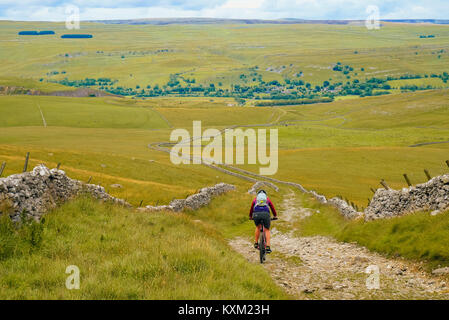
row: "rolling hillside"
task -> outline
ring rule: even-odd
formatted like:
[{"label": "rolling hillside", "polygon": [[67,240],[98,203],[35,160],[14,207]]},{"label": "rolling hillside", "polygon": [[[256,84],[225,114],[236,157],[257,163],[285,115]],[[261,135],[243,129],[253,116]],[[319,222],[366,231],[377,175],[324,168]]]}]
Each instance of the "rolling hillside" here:
[{"label": "rolling hillside", "polygon": [[[278,129],[279,138],[279,168],[273,178],[298,183],[327,197],[339,196],[365,208],[382,178],[395,190],[407,186],[402,174],[407,173],[413,184],[427,181],[424,168],[433,176],[448,173],[449,147],[448,29],[446,25],[426,24],[386,23],[376,32],[355,24],[259,23],[236,21],[174,24],[160,20],[143,24],[133,21],[83,22],[82,32],[94,35],[92,39],[60,39],[66,31],[62,23],[0,21],[0,164],[6,164],[2,177],[23,171],[25,153],[30,152],[29,169],[42,163],[52,168],[58,165],[72,178],[104,186],[107,192],[134,205],[133,210],[99,203],[89,198],[78,198],[48,213],[43,224],[15,229],[3,214],[0,224],[0,292],[1,298],[46,299],[329,299],[396,299],[447,298],[447,288],[437,281],[429,285],[431,269],[449,266],[447,247],[448,212],[433,216],[427,211],[396,219],[371,222],[345,220],[336,210],[283,183],[278,192],[267,189],[280,214],[274,234],[274,252],[265,267],[253,264],[257,253],[252,248],[254,225],[247,219],[254,176],[244,172],[244,177],[203,165],[172,164],[169,154],[157,147],[169,141],[173,129],[192,129],[192,121],[202,121],[202,129]],[[235,185],[237,190],[212,201],[208,207],[176,214],[168,212],[137,212],[138,206],[167,204],[174,199],[183,199],[204,187],[223,182]],[[382,264],[387,291],[366,291],[364,265],[369,262]],[[60,285],[65,278],[64,267],[75,263],[84,270],[85,291],[69,292]],[[53,94],[81,89],[95,90],[110,94],[98,97],[57,96]],[[297,94],[305,95],[308,101],[326,96],[328,103],[294,104]],[[55,35],[19,36],[21,30],[55,30]],[[242,169],[258,174],[258,165],[235,165],[231,172]],[[418,291],[407,281],[418,278]],[[305,270],[316,270],[309,279],[304,278]],[[328,279],[317,273],[327,270]],[[10,87],[27,89],[9,92]],[[256,106],[267,101],[271,106]],[[280,264],[284,273],[273,267]],[[332,250],[345,254],[332,255]]]}]

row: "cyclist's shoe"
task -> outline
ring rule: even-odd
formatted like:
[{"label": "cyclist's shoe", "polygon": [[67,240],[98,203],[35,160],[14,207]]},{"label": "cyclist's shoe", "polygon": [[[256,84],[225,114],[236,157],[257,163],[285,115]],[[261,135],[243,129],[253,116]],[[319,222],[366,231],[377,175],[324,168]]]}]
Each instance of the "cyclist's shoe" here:
[{"label": "cyclist's shoe", "polygon": [[267,245],[266,249],[266,253],[271,253],[272,251],[269,245],[268,247]]},{"label": "cyclist's shoe", "polygon": [[259,249],[259,244],[258,243],[254,243],[254,247],[255,249]]}]

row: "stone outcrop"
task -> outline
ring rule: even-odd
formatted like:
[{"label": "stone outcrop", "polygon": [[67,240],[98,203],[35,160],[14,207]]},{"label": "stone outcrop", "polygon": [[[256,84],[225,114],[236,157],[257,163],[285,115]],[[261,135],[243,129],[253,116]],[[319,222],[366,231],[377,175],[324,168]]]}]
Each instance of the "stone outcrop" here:
[{"label": "stone outcrop", "polygon": [[49,169],[43,165],[39,165],[30,172],[15,174],[5,178],[0,178],[0,214],[8,213],[13,221],[19,221],[22,213],[38,221],[44,213],[62,203],[84,192],[90,194],[95,198],[104,201],[109,201],[126,206],[130,206],[128,203],[121,199],[113,197],[106,193],[104,188],[100,186],[92,184],[86,184],[80,181],[69,178],[64,171],[55,169]]},{"label": "stone outcrop", "polygon": [[50,93],[47,95],[54,96],[75,97],[102,97],[113,96],[117,97],[117,95],[115,95],[105,92],[102,91],[89,88],[79,88],[75,90],[54,91]]},{"label": "stone outcrop", "polygon": [[28,95],[41,95],[42,93],[40,90],[23,88],[24,87],[10,86],[0,86],[0,94],[3,95],[21,95],[19,94]]},{"label": "stone outcrop", "polygon": [[390,217],[402,215],[408,213],[425,210],[443,211],[449,208],[449,175],[441,175],[433,178],[425,183],[400,190],[384,189],[378,189],[374,195],[369,205],[364,212],[366,220],[370,220]]},{"label": "stone outcrop", "polygon": [[437,275],[445,275],[449,274],[449,267],[445,267],[441,268],[435,269],[432,271],[432,274]]},{"label": "stone outcrop", "polygon": [[206,187],[201,189],[198,193],[191,195],[185,199],[176,199],[171,201],[169,205],[155,206],[148,206],[137,209],[140,211],[163,211],[165,210],[177,212],[181,211],[185,209],[196,210],[200,208],[209,204],[213,197],[217,196],[232,190],[235,190],[235,186],[229,184],[223,183],[219,183],[212,187]]},{"label": "stone outcrop", "polygon": [[279,188],[277,186],[270,182],[263,181],[259,181],[255,183],[248,191],[249,194],[256,194],[258,190],[262,189],[264,187],[269,187],[277,192],[279,191]]}]

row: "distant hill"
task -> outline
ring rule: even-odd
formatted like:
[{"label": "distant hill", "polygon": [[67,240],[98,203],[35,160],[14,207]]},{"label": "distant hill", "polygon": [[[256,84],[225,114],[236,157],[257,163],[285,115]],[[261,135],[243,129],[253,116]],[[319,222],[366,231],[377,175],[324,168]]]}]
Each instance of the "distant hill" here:
[{"label": "distant hill", "polygon": [[449,24],[449,20],[443,19],[395,19],[391,20],[387,19],[385,20],[381,20],[385,22],[402,23],[422,23],[441,24]]},{"label": "distant hill", "polygon": [[88,22],[96,22],[110,24],[119,24],[142,25],[150,24],[151,25],[187,24],[297,24],[306,23],[329,24],[346,24],[352,21],[344,20],[314,20],[292,19],[265,20],[261,19],[233,19],[211,18],[150,18],[146,19],[140,19],[118,20],[94,20]]},{"label": "distant hill", "polygon": [[[290,18],[270,20],[258,19],[235,19],[213,18],[149,18],[147,19],[110,20],[91,20],[87,22],[93,22],[109,24],[149,25],[189,24],[342,24],[363,23],[365,20],[311,20]],[[444,24],[449,24],[449,20],[433,19],[387,19],[389,20],[381,20],[385,22],[402,23],[421,23]]]}]

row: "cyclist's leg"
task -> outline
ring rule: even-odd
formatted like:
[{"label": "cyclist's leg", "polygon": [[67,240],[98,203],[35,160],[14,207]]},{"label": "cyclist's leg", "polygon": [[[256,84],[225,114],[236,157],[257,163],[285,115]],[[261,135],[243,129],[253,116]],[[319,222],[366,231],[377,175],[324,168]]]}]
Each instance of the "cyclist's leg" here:
[{"label": "cyclist's leg", "polygon": [[261,225],[257,225],[256,227],[255,234],[255,243],[258,243],[259,238],[260,234],[260,231]]},{"label": "cyclist's leg", "polygon": [[253,220],[256,227],[255,234],[255,243],[258,243],[260,234],[260,231],[261,223],[263,223],[263,221],[261,221],[260,217],[256,212],[253,216]]},{"label": "cyclist's leg", "polygon": [[266,240],[267,246],[270,246],[270,241],[271,237],[270,230],[268,228],[264,228]]},{"label": "cyclist's leg", "polygon": [[271,235],[270,231],[271,223],[270,215],[271,214],[267,213],[264,218],[264,231],[266,240],[266,244],[269,248],[270,246]]}]

